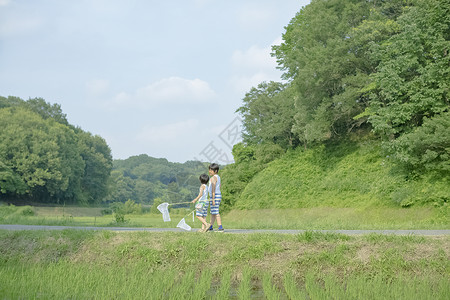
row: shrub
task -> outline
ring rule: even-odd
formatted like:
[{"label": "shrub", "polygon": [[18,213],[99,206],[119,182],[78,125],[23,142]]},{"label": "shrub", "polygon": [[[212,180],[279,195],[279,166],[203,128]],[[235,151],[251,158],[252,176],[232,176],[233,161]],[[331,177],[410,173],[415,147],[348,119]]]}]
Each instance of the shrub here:
[{"label": "shrub", "polygon": [[102,209],[101,212],[102,216],[107,215],[111,215],[113,212],[111,208],[104,208],[106,209]]}]

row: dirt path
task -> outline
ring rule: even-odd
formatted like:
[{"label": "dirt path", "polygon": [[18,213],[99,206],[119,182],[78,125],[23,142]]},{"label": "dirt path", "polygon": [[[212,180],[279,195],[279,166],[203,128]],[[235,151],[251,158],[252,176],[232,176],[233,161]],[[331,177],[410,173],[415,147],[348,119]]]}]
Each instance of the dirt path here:
[{"label": "dirt path", "polygon": [[[0,229],[9,230],[60,230],[69,229],[92,230],[128,231],[137,231],[160,232],[187,232],[178,228],[145,228],[123,227],[87,227],[69,226],[23,225],[0,225]],[[424,235],[429,236],[450,235],[450,230],[313,230],[325,233],[337,233],[349,235],[360,235],[374,233],[391,235],[389,234],[398,235]],[[225,233],[243,234],[260,233],[270,233],[293,234],[297,234],[305,232],[307,230],[266,230],[244,229],[227,229]],[[191,232],[196,232],[196,230],[192,230]]]}]

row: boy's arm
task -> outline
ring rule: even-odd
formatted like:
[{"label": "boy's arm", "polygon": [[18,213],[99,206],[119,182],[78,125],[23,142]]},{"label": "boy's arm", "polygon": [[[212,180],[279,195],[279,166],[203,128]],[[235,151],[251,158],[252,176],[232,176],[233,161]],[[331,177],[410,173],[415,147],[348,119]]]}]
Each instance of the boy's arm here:
[{"label": "boy's arm", "polygon": [[195,203],[202,195],[204,190],[204,186],[203,185],[200,189],[198,196],[192,201],[191,202],[191,203]]},{"label": "boy's arm", "polygon": [[211,190],[212,204],[215,205],[215,191],[217,179],[214,176],[211,180]]}]

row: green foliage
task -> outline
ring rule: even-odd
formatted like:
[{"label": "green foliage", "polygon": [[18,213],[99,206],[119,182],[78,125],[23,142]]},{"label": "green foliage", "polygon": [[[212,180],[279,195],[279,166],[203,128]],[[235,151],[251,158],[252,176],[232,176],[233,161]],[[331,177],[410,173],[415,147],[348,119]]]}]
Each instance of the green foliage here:
[{"label": "green foliage", "polygon": [[438,207],[446,204],[449,200],[450,191],[447,177],[439,177],[424,175],[417,178],[405,178],[402,172],[394,172],[389,159],[381,156],[381,150],[378,142],[369,140],[356,143],[352,142],[322,145],[307,150],[297,149],[272,162],[263,170],[257,174],[253,178],[244,188],[241,194],[236,197],[235,207],[248,209],[253,208],[293,208],[325,206],[338,207],[361,207],[402,205],[400,206],[422,205],[428,203],[435,203]]},{"label": "green foliage", "polygon": [[369,100],[368,93],[365,88],[371,81],[370,76],[375,70],[378,61],[372,54],[372,48],[393,34],[394,25],[391,21],[396,17],[404,3],[400,1],[378,2],[353,0],[349,1],[339,0],[312,2],[300,10],[286,28],[281,45],[273,47],[273,53],[281,69],[285,71],[284,79],[290,80],[290,87],[293,91],[289,97],[294,102],[295,110],[291,110],[281,119],[294,121],[289,129],[302,144],[320,143],[333,137],[341,135],[362,125],[365,120],[355,120],[353,117],[359,114],[367,107]]},{"label": "green foliage", "polygon": [[[215,234],[207,235],[168,232],[160,233],[143,232],[122,234],[117,232],[77,230],[53,231],[12,231],[0,230],[0,297],[8,299],[35,298],[64,299],[68,296],[85,299],[93,298],[110,299],[119,298],[142,299],[224,299],[235,298],[250,299],[254,298],[283,299],[348,299],[447,299],[449,291],[448,276],[450,265],[448,258],[448,236],[428,237],[376,235],[356,236],[346,239],[337,237],[317,236],[317,242],[306,242],[293,235],[232,234],[222,235]],[[250,250],[253,246],[259,249],[274,246],[278,247],[277,253],[268,251],[263,255],[235,262],[230,262],[228,253],[244,245]]]},{"label": "green foliage", "polygon": [[413,171],[420,174],[429,171],[435,171],[441,174],[441,176],[448,176],[450,172],[450,112],[446,112],[431,118],[424,119],[423,125],[411,132],[403,135],[387,145],[389,152],[398,163],[406,167],[409,171]]},{"label": "green foliage", "polygon": [[244,131],[243,136],[245,143],[255,144],[260,143],[274,143],[282,146],[283,148],[292,147],[296,142],[291,131],[293,124],[293,119],[295,112],[294,101],[295,95],[294,88],[277,82],[263,82],[256,88],[252,88],[245,96],[243,100],[244,104],[236,111],[242,115]]},{"label": "green foliage", "polygon": [[374,50],[374,55],[381,60],[373,77],[377,87],[371,93],[370,109],[372,113],[369,119],[375,131],[387,139],[393,139],[404,133],[411,132],[414,128],[422,126],[424,119],[441,114],[449,109],[448,95],[450,72],[448,51],[450,44],[448,37],[450,22],[448,1],[433,0],[429,1],[416,0],[417,6],[408,7],[398,19],[399,31]]},{"label": "green foliage", "polygon": [[39,98],[24,101],[17,97],[0,98],[0,138],[2,142],[0,146],[0,191],[13,200],[24,194],[28,196],[31,201],[42,202],[94,203],[102,200],[106,194],[106,183],[109,177],[112,160],[109,147],[103,139],[69,125],[58,104],[51,105]]},{"label": "green foliage", "polygon": [[123,208],[125,214],[141,214],[142,212],[142,206],[141,204],[137,204],[132,200],[129,199],[124,203]]},{"label": "green foliage", "polygon": [[142,206],[141,204],[137,204],[132,200],[128,199],[125,203],[119,202],[114,202],[110,204],[110,208],[114,214],[115,223],[120,224],[128,223],[130,219],[125,219],[125,215],[134,214],[142,214]]},{"label": "green foliage", "polygon": [[77,129],[76,131],[78,139],[78,146],[79,152],[85,164],[83,176],[81,178],[81,186],[83,190],[84,198],[85,202],[92,203],[99,202],[105,199],[105,198],[108,193],[108,181],[112,167],[112,158],[111,151],[105,140],[101,137],[97,135],[92,135],[91,133],[82,131],[81,129]]},{"label": "green foliage", "polygon": [[[448,0],[373,1],[343,0],[317,0],[302,8],[285,28],[282,44],[273,47],[273,53],[287,83],[264,82],[253,88],[245,95],[242,106],[236,111],[243,117],[245,147],[235,148],[234,155],[236,164],[224,172],[224,180],[230,185],[229,196],[237,197],[254,175],[266,167],[256,163],[254,146],[266,143],[276,144],[283,149],[291,149],[301,144],[305,147],[324,144],[329,140],[335,141],[347,138],[347,133],[359,128],[365,129],[369,126],[386,141],[384,147],[393,161],[404,167],[403,173],[408,177],[426,172],[448,173],[449,150],[448,144],[450,139],[448,135],[449,105],[448,96],[450,72],[449,38],[450,18]],[[398,201],[404,194],[399,190],[393,198],[404,206],[409,206],[419,201],[408,199]],[[241,172],[246,175],[238,179]]]},{"label": "green foliage", "polygon": [[113,212],[114,211],[110,208],[106,208],[101,210],[101,214],[102,216],[107,215],[111,215]]},{"label": "green foliage", "polygon": [[157,208],[158,205],[164,202],[163,201],[161,198],[155,198],[150,210],[150,213],[155,214],[160,214],[160,212]]},{"label": "green foliage", "polygon": [[107,199],[112,202],[117,201],[124,202],[131,198],[138,203],[147,204],[152,204],[155,198],[161,198],[166,202],[173,203],[190,201],[197,196],[199,184],[199,175],[203,173],[207,173],[207,164],[196,161],[189,161],[182,164],[169,162],[165,159],[153,158],[143,154],[138,156],[133,156],[124,160],[114,160],[114,165],[109,184],[109,188],[110,192]]},{"label": "green foliage", "polygon": [[0,160],[0,193],[5,194],[9,193],[12,194],[23,194],[27,191],[27,187],[25,183],[22,179],[19,174],[15,173],[11,168],[7,166]]},{"label": "green foliage", "polygon": [[0,221],[3,222],[9,222],[10,220],[19,219],[19,220],[23,218],[24,217],[33,216],[36,214],[31,206],[17,206],[11,205],[5,206],[7,205],[3,206],[0,206]]},{"label": "green foliage", "polygon": [[304,231],[303,233],[299,234],[296,236],[298,241],[301,242],[311,243],[315,243],[323,241],[347,241],[351,239],[349,236],[341,234],[335,233],[324,233],[316,231]]},{"label": "green foliage", "polygon": [[225,209],[233,206],[237,198],[247,185],[257,173],[264,169],[271,161],[283,155],[285,151],[278,144],[268,143],[269,142],[256,145],[247,145],[243,143],[239,143],[233,146],[232,152],[235,162],[234,164],[227,165],[220,173],[222,180],[222,185],[221,190],[223,197],[223,203]]}]

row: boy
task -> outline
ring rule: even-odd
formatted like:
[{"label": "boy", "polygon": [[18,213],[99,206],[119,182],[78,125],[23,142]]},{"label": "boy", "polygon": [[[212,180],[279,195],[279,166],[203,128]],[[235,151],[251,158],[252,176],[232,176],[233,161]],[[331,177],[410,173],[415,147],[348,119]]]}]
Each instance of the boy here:
[{"label": "boy", "polygon": [[218,225],[218,232],[223,232],[224,230],[222,226],[221,218],[219,212],[219,208],[221,200],[221,193],[220,188],[221,184],[221,180],[218,174],[219,169],[219,165],[215,163],[211,163],[209,167],[209,174],[211,177],[209,183],[209,189],[208,187],[210,198],[210,213],[211,215],[209,231],[213,231],[213,226],[216,220]]},{"label": "boy", "polygon": [[208,183],[209,179],[208,175],[206,174],[201,174],[199,178],[201,185],[200,187],[198,196],[191,202],[194,203],[198,201],[200,202],[195,206],[196,210],[196,216],[202,223],[202,228],[199,232],[205,232],[209,229],[210,225],[206,222],[207,210],[208,206],[207,197],[207,188],[206,184]]}]

